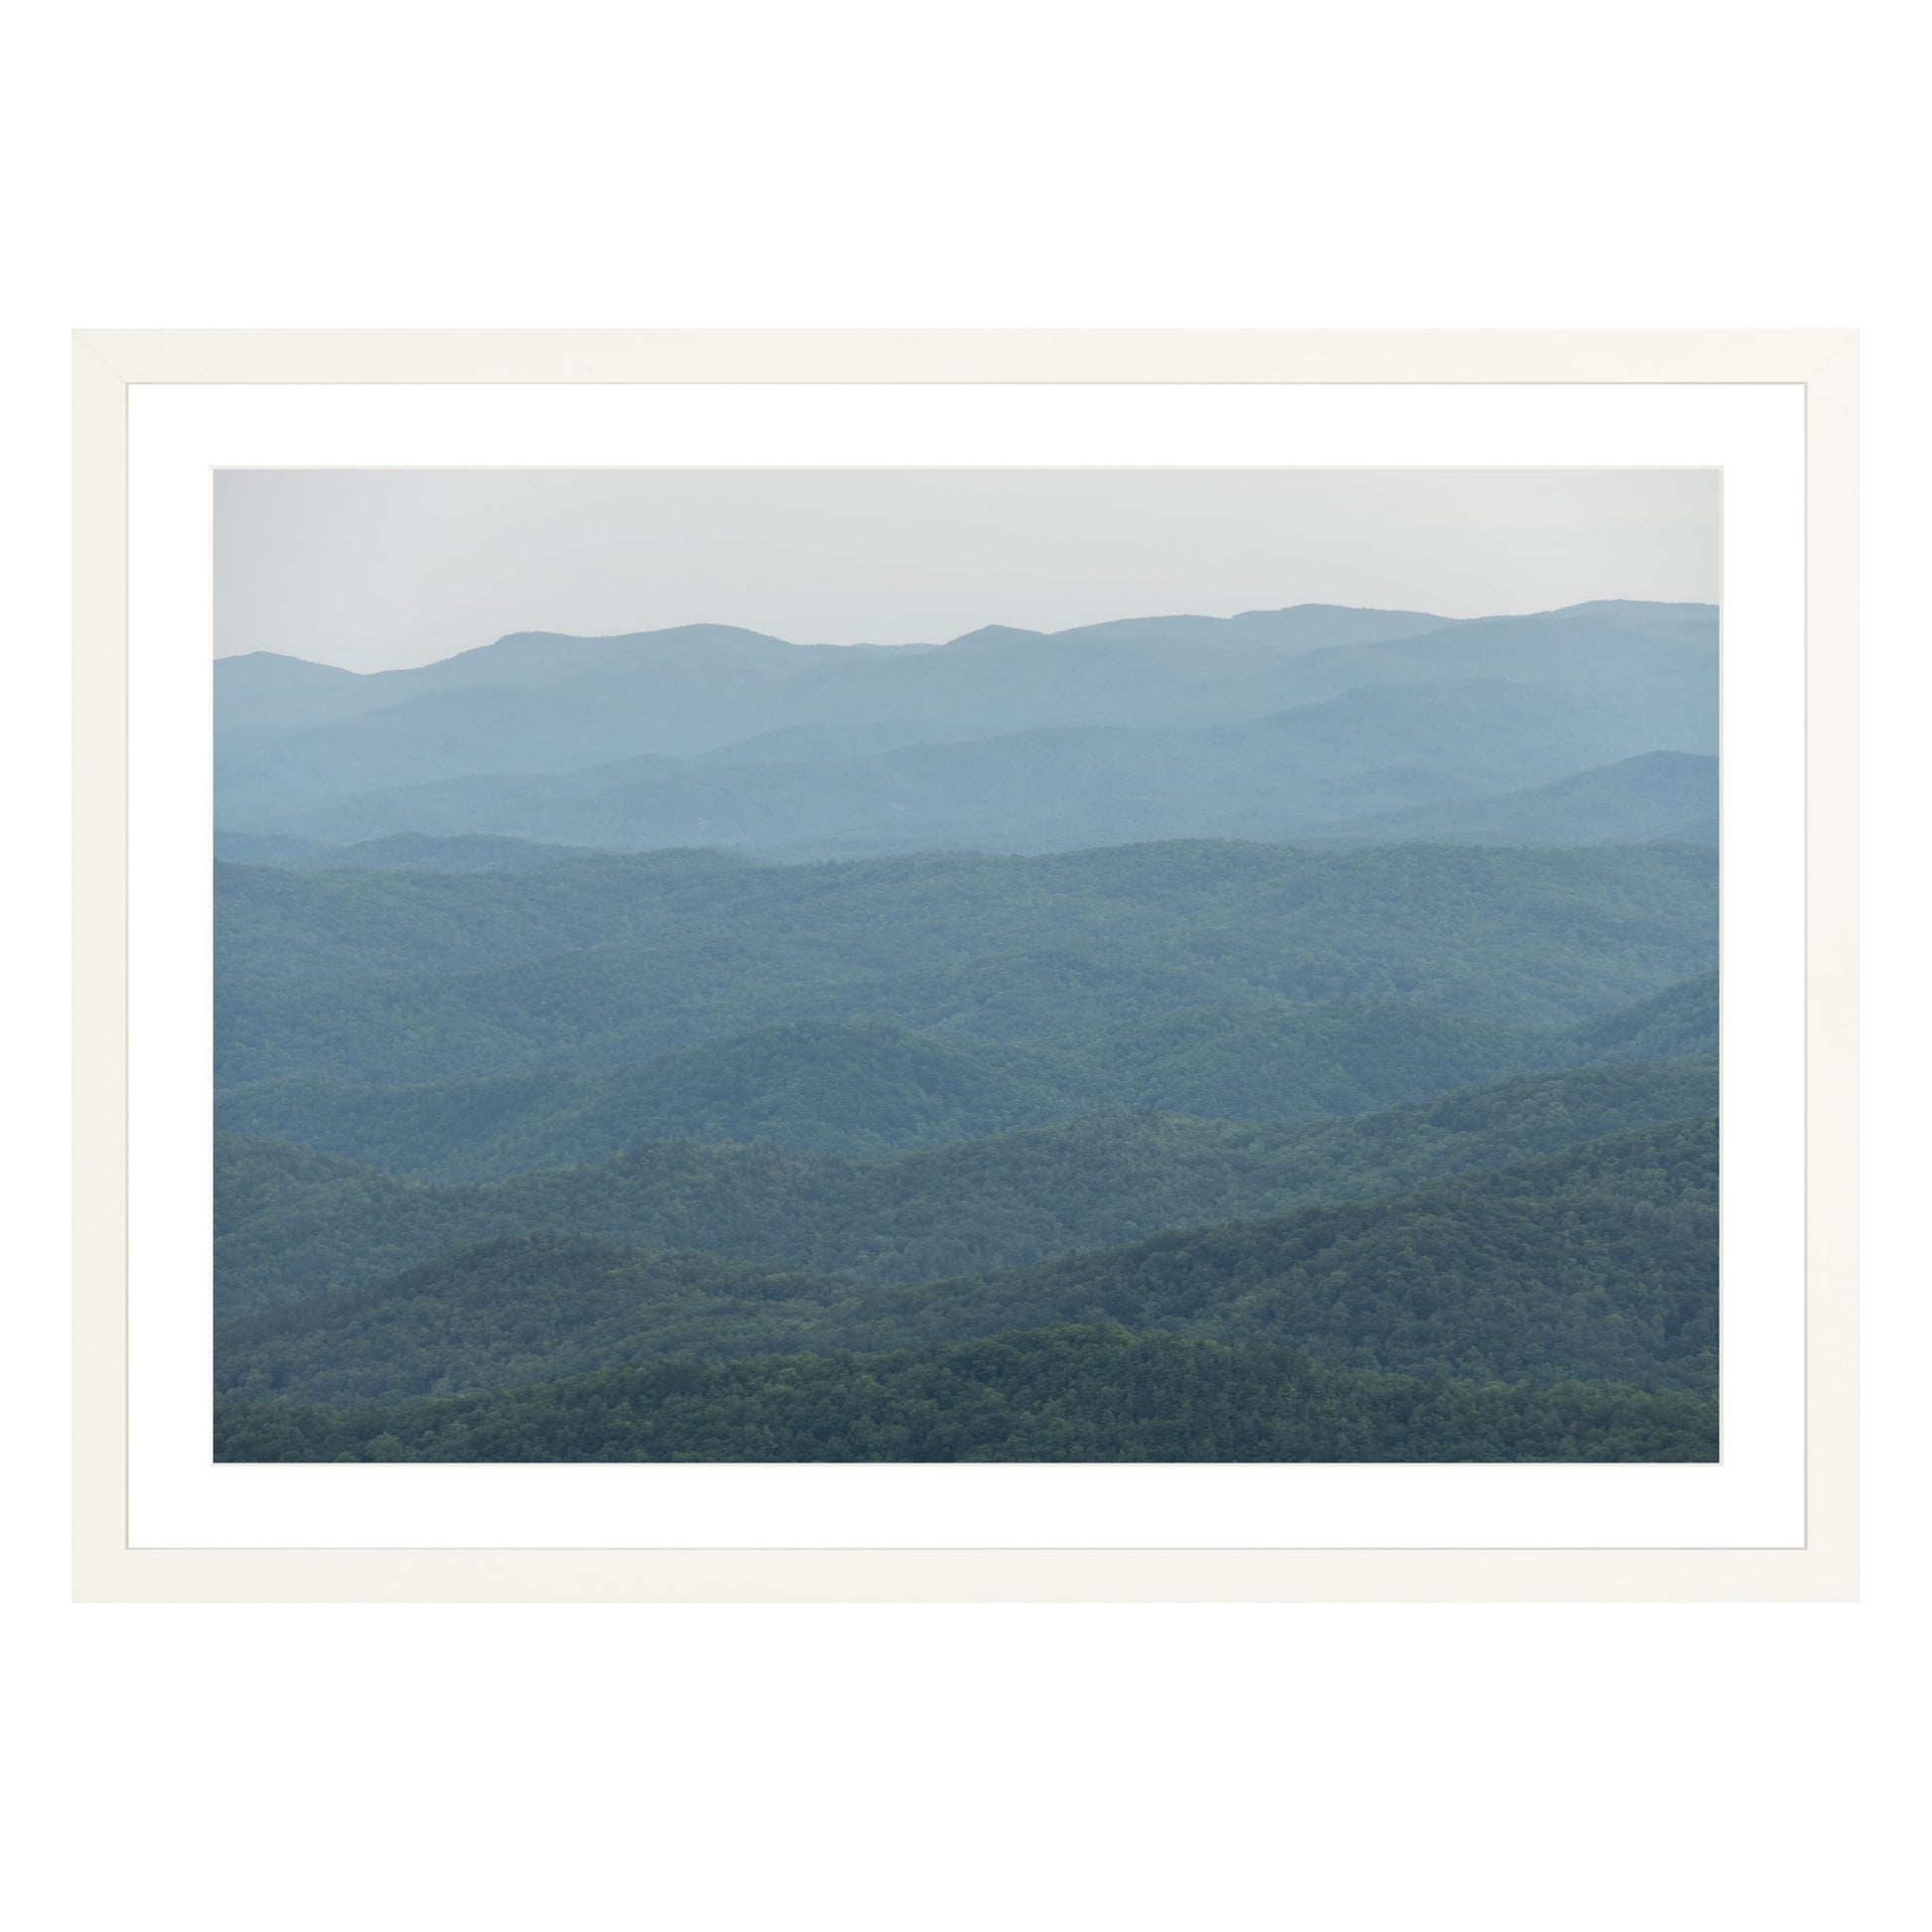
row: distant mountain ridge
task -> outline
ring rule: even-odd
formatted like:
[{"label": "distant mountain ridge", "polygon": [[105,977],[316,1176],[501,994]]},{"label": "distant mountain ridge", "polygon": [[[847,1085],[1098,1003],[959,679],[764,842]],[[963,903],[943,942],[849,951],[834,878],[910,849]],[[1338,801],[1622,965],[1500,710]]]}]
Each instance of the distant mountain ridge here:
[{"label": "distant mountain ridge", "polygon": [[1318,833],[1344,820],[1529,787],[1649,752],[1715,752],[1717,613],[1709,607],[1600,603],[1522,618],[1448,621],[1425,614],[1308,606],[1220,618],[1130,618],[1049,634],[993,626],[935,646],[804,646],[721,624],[603,638],[524,632],[422,668],[361,674],[261,653],[216,660],[216,823],[226,832],[356,843],[403,834],[497,837],[623,849],[706,842],[798,857],[980,844],[996,850],[1046,850],[1135,838]]},{"label": "distant mountain ridge", "polygon": [[463,777],[364,792],[345,803],[291,816],[288,831],[355,842],[402,834],[479,835],[631,851],[708,844],[807,859],[958,846],[995,851],[1053,851],[1145,839],[1314,836],[1359,814],[1483,793],[1504,773],[1526,784],[1605,763],[1662,739],[1676,752],[1703,741],[1702,723],[1657,705],[1635,710],[1611,699],[1493,678],[1358,689],[1258,719],[1224,726],[1061,726],[948,742],[936,739],[852,758],[676,761],[650,754],[567,773]]},{"label": "distant mountain ridge", "polygon": [[386,706],[432,689],[490,683],[519,683],[562,670],[568,680],[595,676],[613,660],[635,654],[671,658],[689,647],[747,660],[767,647],[787,653],[900,653],[909,657],[948,649],[965,655],[1033,642],[1198,642],[1222,639],[1282,649],[1313,649],[1339,643],[1377,642],[1453,627],[1459,621],[1424,613],[1308,604],[1271,611],[1250,611],[1225,619],[1191,615],[1113,620],[1052,632],[998,624],[985,625],[943,643],[911,643],[894,646],[802,644],[730,624],[689,624],[599,636],[543,631],[512,632],[484,645],[424,665],[364,673],[261,649],[215,658],[216,728],[279,726],[295,729],[316,721],[319,708],[339,717]]},{"label": "distant mountain ridge", "polygon": [[1713,845],[1719,840],[1719,759],[1678,752],[1657,751],[1570,775],[1533,789],[1486,798],[1439,801],[1344,822],[1326,836],[1336,841],[1380,843],[1411,840],[1487,845],[1568,845],[1666,839]]}]

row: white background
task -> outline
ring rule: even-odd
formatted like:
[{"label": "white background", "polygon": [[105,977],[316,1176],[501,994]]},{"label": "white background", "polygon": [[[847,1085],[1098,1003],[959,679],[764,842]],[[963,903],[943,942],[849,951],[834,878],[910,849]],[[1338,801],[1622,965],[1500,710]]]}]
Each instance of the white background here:
[{"label": "white background", "polygon": [[[1672,386],[672,386],[663,388],[143,386],[130,399],[130,1541],[137,1546],[1208,1547],[1791,1547],[1803,1542],[1803,421],[1801,392],[1791,385]],[[1724,1192],[1722,1465],[214,1465],[209,1458],[210,1322],[209,471],[223,467],[444,464],[1551,464],[1721,467],[1724,472]]]},{"label": "white background", "polygon": [[[1927,314],[1915,191],[1927,168],[1919,78],[1898,8],[1735,5],[1192,6],[551,7],[501,23],[480,8],[348,3],[324,14],[231,7],[36,9],[10,38],[6,492],[9,843],[20,973],[4,1171],[26,1240],[12,1249],[6,1454],[23,1575],[10,1592],[12,1888],[36,1926],[310,1926],[1250,1925],[1891,1926],[1910,1911],[1924,1704],[1925,1363],[1923,928]],[[801,1609],[87,1607],[66,1603],[64,1112],[60,663],[66,621],[66,332],[74,325],[643,324],[1855,325],[1865,329],[1867,911],[1866,1596],[1863,1607]]]}]

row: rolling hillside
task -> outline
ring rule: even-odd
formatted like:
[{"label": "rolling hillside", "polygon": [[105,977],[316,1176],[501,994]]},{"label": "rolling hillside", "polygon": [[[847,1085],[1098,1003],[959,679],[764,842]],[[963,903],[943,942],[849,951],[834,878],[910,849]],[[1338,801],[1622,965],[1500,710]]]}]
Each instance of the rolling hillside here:
[{"label": "rolling hillside", "polygon": [[[983,1040],[1037,1040],[1187,1007],[1383,998],[1500,1025],[1549,1026],[1584,1019],[1713,967],[1715,853],[1685,845],[1533,852],[1400,846],[1326,855],[1264,847],[1179,845],[1008,861],[960,854],[818,868],[736,866],[714,857],[659,875],[673,856],[473,877],[229,871],[217,882],[217,1088],[299,1075],[398,1085],[524,1071],[609,1069],[763,1028],[806,1022],[883,1024]],[[637,937],[598,942],[627,919]],[[461,959],[513,961],[453,971]],[[575,949],[548,953],[567,931]]]},{"label": "rolling hillside", "polygon": [[600,1166],[534,1172],[486,1185],[429,1187],[301,1148],[225,1135],[215,1141],[215,1300],[223,1314],[376,1278],[465,1243],[512,1233],[577,1231],[664,1249],[702,1246],[727,1257],[885,1281],[925,1279],[1034,1261],[1060,1251],[1132,1240],[1159,1231],[1268,1213],[1306,1202],[1395,1191],[1450,1172],[1499,1165],[1615,1131],[1714,1112],[1718,1099],[1715,1061],[1691,1060],[1542,1074],[1354,1119],[1265,1126],[1152,1114],[1099,1115],[931,1150],[862,1161],[679,1141],[647,1143]]},{"label": "rolling hillside", "polygon": [[216,1097],[216,1127],[229,1133],[289,1141],[424,1179],[475,1180],[601,1160],[639,1142],[682,1139],[765,1144],[805,1153],[859,1156],[945,1145],[1111,1108],[1244,1121],[1348,1116],[1538,1068],[1716,1052],[1716,990],[1713,976],[1562,1032],[1511,1030],[1398,1003],[1357,1002],[1180,1009],[1081,1035],[1016,1044],[859,1025],[811,1024],[764,1029],[603,1074],[538,1073],[401,1087],[293,1077],[225,1090]]},{"label": "rolling hillside", "polygon": [[914,1345],[1094,1320],[1291,1346],[1344,1366],[1494,1381],[1564,1378],[1716,1389],[1716,1123],[1684,1122],[1584,1143],[1559,1155],[1439,1180],[1419,1190],[1155,1237],[1007,1270],[930,1282],[871,1286],[692,1252],[633,1248],[587,1235],[519,1235],[468,1246],[379,1283],[319,1294],[221,1323],[216,1332],[216,1392],[225,1397],[287,1397],[338,1404],[389,1401],[547,1380],[661,1356],[723,1356]]}]

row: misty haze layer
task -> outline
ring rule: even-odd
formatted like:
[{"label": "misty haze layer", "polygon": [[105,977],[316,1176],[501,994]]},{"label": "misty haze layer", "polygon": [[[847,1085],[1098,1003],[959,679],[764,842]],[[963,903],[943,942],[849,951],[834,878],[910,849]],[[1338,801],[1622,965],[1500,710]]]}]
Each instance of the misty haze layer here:
[{"label": "misty haze layer", "polygon": [[984,628],[940,646],[870,649],[806,646],[715,625],[599,639],[520,634],[422,668],[365,675],[261,653],[216,662],[215,817],[225,851],[242,858],[423,835],[626,850],[715,845],[785,857],[848,856],[949,847],[1022,852],[1177,837],[1379,839],[1471,835],[1576,843],[1606,837],[1715,837],[1718,626],[1715,607],[1610,603],[1522,618],[1450,622],[1425,615],[1305,606],[1233,619],[1135,619],[1051,635]]}]

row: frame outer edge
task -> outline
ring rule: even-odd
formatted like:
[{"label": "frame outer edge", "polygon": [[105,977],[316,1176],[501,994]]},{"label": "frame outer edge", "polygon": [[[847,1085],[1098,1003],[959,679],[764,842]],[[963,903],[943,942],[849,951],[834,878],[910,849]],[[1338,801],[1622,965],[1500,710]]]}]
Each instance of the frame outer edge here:
[{"label": "frame outer edge", "polygon": [[89,335],[73,337],[72,608],[72,1151],[74,1160],[71,1447],[73,1590],[76,1597],[96,1594],[126,1566],[126,1444],[127,943],[126,383]]},{"label": "frame outer edge", "polygon": [[87,337],[128,381],[167,383],[392,383],[866,382],[1163,383],[1795,382],[1854,332],[1765,330],[587,330],[100,331]]},{"label": "frame outer edge", "polygon": [[[1858,334],[1847,330],[1648,331],[76,331],[73,340],[73,981],[74,1018],[73,1598],[86,1601],[662,1600],[1240,1601],[1851,1600],[1859,1595],[1858,1122]],[[1752,382],[1806,385],[1807,560],[1807,1546],[1797,1550],[716,1550],[130,1549],[126,1518],[127,472],[130,383],[643,382]]]},{"label": "frame outer edge", "polygon": [[1807,1554],[1833,1594],[1858,1598],[1861,1573],[1860,1437],[1860,729],[1859,339],[1849,331],[1825,339],[1806,383],[1806,1500]]}]

